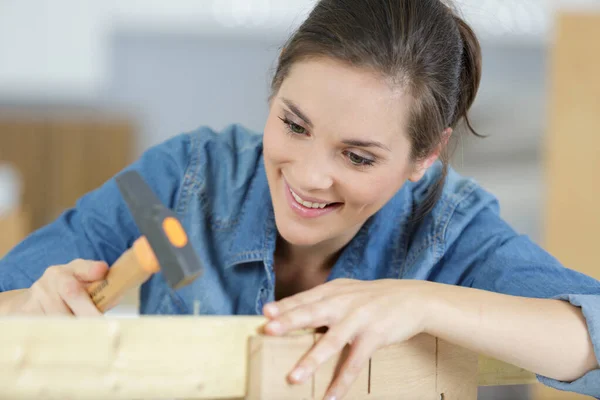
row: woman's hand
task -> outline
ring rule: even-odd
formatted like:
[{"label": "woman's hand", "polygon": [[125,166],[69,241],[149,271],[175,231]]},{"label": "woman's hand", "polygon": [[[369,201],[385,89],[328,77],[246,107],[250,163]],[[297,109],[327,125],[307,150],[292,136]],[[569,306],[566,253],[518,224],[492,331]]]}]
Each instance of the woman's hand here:
[{"label": "woman's hand", "polygon": [[[39,315],[65,315],[88,316],[98,316],[102,315],[93,302],[86,289],[90,283],[104,278],[108,270],[107,263],[83,260],[75,260],[68,264],[49,267],[42,276],[30,288],[17,292],[8,299],[10,303],[6,314]],[[12,292],[6,292],[6,296]]]},{"label": "woman's hand", "polygon": [[338,400],[344,396],[362,369],[376,350],[391,344],[404,341],[424,331],[426,316],[422,297],[428,287],[427,281],[396,280],[360,281],[345,279],[340,279],[325,284],[274,303],[267,304],[264,308],[264,315],[271,320],[265,327],[265,333],[272,335],[282,335],[291,331],[308,328],[328,327],[328,330],[309,352],[303,356],[289,376],[291,383],[301,383],[315,373],[316,369],[350,343],[350,351],[336,378],[332,383],[325,398]]}]

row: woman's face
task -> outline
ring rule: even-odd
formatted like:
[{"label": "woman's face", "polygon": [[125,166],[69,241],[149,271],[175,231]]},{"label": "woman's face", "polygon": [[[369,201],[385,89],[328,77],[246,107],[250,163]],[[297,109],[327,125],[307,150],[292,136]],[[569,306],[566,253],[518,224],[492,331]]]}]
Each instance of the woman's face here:
[{"label": "woman's face", "polygon": [[264,133],[264,160],[278,231],[287,242],[300,246],[311,246],[331,241],[348,240],[357,233],[364,222],[381,208],[403,185],[407,179],[419,180],[424,172],[424,165],[410,163],[410,144],[406,132],[410,98],[400,90],[371,72],[350,67],[332,60],[318,59],[295,64],[271,103]]}]

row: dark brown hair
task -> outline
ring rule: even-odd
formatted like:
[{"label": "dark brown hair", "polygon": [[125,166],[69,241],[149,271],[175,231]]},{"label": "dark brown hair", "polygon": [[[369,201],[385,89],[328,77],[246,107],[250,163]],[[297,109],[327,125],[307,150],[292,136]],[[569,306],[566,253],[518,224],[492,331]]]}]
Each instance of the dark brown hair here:
[{"label": "dark brown hair", "polygon": [[[320,0],[305,21],[284,45],[271,86],[272,97],[276,93],[295,62],[312,58],[329,57],[357,67],[372,70],[401,85],[406,92],[415,99],[407,132],[412,145],[411,157],[412,161],[424,159],[443,143],[443,132],[449,127],[454,129],[463,121],[469,130],[479,137],[469,122],[467,113],[474,101],[481,80],[481,51],[479,43],[473,31],[454,9],[439,0]],[[425,205],[427,211],[434,205],[441,193],[448,168],[449,159],[447,146],[442,146],[443,150],[440,159],[443,164],[442,176],[438,183],[433,185]]]}]

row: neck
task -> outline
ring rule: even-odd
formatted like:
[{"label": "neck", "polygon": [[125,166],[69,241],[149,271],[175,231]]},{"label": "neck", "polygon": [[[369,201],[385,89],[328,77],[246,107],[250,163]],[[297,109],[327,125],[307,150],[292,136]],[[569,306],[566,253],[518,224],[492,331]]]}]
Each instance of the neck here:
[{"label": "neck", "polygon": [[309,246],[301,246],[292,244],[286,241],[279,235],[277,239],[276,254],[276,258],[282,261],[289,266],[295,266],[304,270],[315,271],[327,271],[331,270],[344,247],[350,242],[360,227],[350,235],[332,239]]}]

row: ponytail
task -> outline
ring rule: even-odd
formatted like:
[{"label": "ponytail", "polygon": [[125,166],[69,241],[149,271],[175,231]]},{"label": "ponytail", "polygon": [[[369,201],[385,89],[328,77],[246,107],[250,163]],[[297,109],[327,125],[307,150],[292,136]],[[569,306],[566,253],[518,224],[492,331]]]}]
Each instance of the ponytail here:
[{"label": "ponytail", "polygon": [[479,88],[482,74],[482,57],[480,44],[472,28],[461,18],[455,15],[454,17],[458,27],[463,44],[462,67],[460,81],[460,91],[457,106],[451,126],[453,129],[457,124],[463,118],[468,128],[474,135],[482,137],[473,128],[468,117],[468,112],[474,101]]}]

